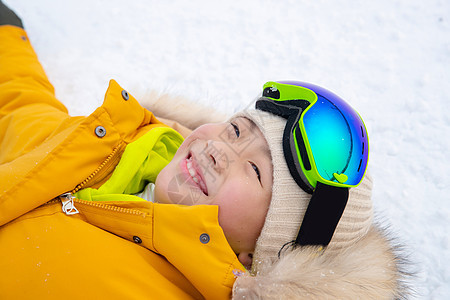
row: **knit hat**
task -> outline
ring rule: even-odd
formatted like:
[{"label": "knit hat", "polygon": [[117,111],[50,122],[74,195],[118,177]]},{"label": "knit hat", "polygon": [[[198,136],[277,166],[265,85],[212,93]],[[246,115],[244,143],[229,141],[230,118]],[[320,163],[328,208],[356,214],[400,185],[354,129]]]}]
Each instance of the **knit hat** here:
[{"label": "knit hat", "polygon": [[[296,239],[305,213],[312,195],[307,193],[300,188],[291,176],[284,156],[282,143],[283,133],[286,123],[285,119],[260,110],[248,109],[234,115],[233,117],[244,117],[253,121],[262,132],[268,144],[271,153],[273,168],[273,178],[272,197],[263,228],[257,241],[253,258],[252,272],[256,272],[260,263],[277,259],[280,249],[286,244]],[[358,187],[350,189],[348,202],[332,238],[325,251],[343,249],[353,244],[365,235],[371,226],[373,213],[371,198],[372,180],[366,171],[365,178]]]}]

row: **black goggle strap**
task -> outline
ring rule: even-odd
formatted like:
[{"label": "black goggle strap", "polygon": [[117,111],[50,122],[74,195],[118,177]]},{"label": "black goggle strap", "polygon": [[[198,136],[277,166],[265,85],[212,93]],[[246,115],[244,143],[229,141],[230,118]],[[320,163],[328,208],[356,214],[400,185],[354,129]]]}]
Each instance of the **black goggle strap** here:
[{"label": "black goggle strap", "polygon": [[295,244],[300,246],[313,245],[319,245],[326,246],[329,244],[337,226],[346,206],[349,195],[349,188],[331,186],[318,182],[317,184],[303,219]]},{"label": "black goggle strap", "polygon": [[[298,158],[296,152],[292,143],[293,131],[297,125],[302,112],[310,103],[305,100],[275,101],[262,96],[256,103],[256,108],[268,112],[287,119],[283,135],[283,149],[290,172],[297,184],[305,191],[312,194],[312,196],[302,222],[295,244],[299,246],[316,245],[327,246],[330,242],[348,201],[349,189],[344,187],[337,187],[317,182],[314,192],[312,190],[302,177],[300,171],[296,167]],[[298,143],[303,142],[301,136],[296,136]],[[295,132],[300,135],[299,130]],[[304,161],[308,160],[303,158]]]}]

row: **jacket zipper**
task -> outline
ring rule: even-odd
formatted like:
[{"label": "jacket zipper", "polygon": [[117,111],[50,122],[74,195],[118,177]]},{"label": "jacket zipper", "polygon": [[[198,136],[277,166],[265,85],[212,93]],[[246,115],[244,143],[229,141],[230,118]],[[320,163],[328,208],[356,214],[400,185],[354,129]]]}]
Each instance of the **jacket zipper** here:
[{"label": "jacket zipper", "polygon": [[78,209],[75,207],[75,203],[84,204],[89,206],[101,208],[116,212],[145,216],[145,214],[140,211],[132,209],[124,208],[102,204],[94,201],[88,201],[75,198],[73,194],[80,190],[106,166],[112,159],[122,146],[123,142],[120,142],[113,150],[97,169],[71,191],[63,194],[47,202],[46,204],[52,204],[61,201],[62,205],[62,209],[65,214],[70,216],[79,213]]},{"label": "jacket zipper", "polygon": [[100,202],[83,200],[75,197],[70,193],[65,193],[47,202],[42,205],[49,205],[54,204],[60,202],[62,203],[62,208],[63,212],[70,216],[79,213],[78,209],[75,207],[75,203],[88,206],[98,208],[104,209],[113,212],[123,213],[145,217],[146,217],[146,214],[140,211],[135,209],[125,208],[104,204]]},{"label": "jacket zipper", "polygon": [[100,166],[98,166],[96,170],[92,173],[84,180],[75,187],[70,193],[73,194],[80,190],[93,178],[107,165],[119,150],[121,147],[123,143],[124,142],[120,142],[113,150],[106,159],[102,162]]},{"label": "jacket zipper", "polygon": [[62,204],[62,208],[63,212],[67,215],[72,215],[77,214],[79,213],[78,209],[74,206],[74,200],[72,199],[76,198],[70,193],[65,193],[61,195],[60,194],[59,199],[60,199]]},{"label": "jacket zipper", "polygon": [[100,202],[93,201],[89,201],[76,198],[72,196],[72,200],[74,204],[75,203],[92,207],[99,208],[111,211],[113,212],[124,213],[138,216],[145,217],[146,215],[145,213],[135,209],[119,207],[105,204]]},{"label": "jacket zipper", "polygon": [[61,202],[63,212],[70,216],[79,213],[78,209],[75,206],[76,203],[82,205],[91,206],[89,207],[99,208],[113,212],[124,213],[144,217],[147,215],[139,210],[128,208],[124,208],[105,204],[101,202],[83,200],[75,197],[70,193],[65,193],[51,200],[43,205],[48,205],[56,203]]}]

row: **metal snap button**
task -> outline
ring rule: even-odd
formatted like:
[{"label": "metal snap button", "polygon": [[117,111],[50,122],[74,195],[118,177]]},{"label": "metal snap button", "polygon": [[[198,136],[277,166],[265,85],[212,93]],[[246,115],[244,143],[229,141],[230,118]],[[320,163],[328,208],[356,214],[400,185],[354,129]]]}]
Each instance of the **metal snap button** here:
[{"label": "metal snap button", "polygon": [[141,238],[140,238],[137,236],[133,236],[133,241],[137,244],[141,244],[142,242]]},{"label": "metal snap button", "polygon": [[128,99],[129,101],[129,95],[127,91],[126,90],[122,90],[122,95],[123,99],[127,101]]},{"label": "metal snap button", "polygon": [[200,235],[200,242],[204,244],[207,244],[210,240],[210,236],[208,234],[204,233]]},{"label": "metal snap button", "polygon": [[104,137],[106,134],[106,129],[102,126],[97,126],[95,129],[95,134],[100,138]]}]

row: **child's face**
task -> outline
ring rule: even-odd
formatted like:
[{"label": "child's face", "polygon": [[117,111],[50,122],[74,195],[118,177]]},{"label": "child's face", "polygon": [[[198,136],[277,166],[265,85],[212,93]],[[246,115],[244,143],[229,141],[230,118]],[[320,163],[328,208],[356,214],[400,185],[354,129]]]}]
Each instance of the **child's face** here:
[{"label": "child's face", "polygon": [[219,205],[219,222],[231,246],[236,253],[252,253],[257,239],[264,223],[266,214],[270,203],[272,190],[272,166],[271,157],[268,145],[262,133],[252,121],[241,117],[225,123],[203,125],[192,132],[180,147],[172,160],[158,175],[155,186],[155,201],[161,203],[171,203],[189,205]]}]

